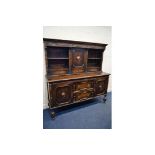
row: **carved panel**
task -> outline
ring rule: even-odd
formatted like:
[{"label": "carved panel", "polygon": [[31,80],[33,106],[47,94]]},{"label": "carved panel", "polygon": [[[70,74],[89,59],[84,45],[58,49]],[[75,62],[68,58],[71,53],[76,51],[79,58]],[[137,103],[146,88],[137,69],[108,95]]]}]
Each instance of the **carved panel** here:
[{"label": "carved panel", "polygon": [[108,84],[108,78],[104,78],[106,77],[102,78],[98,78],[95,85],[95,91],[96,95],[98,95],[106,93]]},{"label": "carved panel", "polygon": [[84,65],[84,50],[80,49],[73,49],[72,51],[73,59],[72,63],[73,67],[83,67]]},{"label": "carved panel", "polygon": [[72,100],[72,85],[70,84],[58,83],[60,84],[55,84],[53,88],[54,90],[53,94],[54,92],[54,100],[56,107],[58,104],[58,106],[62,104],[67,104],[71,102]]}]

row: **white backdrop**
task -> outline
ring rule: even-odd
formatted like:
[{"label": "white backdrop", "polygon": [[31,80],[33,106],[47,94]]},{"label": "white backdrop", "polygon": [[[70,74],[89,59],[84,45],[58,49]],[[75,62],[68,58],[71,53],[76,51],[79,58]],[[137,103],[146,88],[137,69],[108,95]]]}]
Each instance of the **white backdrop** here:
[{"label": "white backdrop", "polygon": [[[83,41],[101,43],[107,43],[108,45],[104,53],[103,62],[103,71],[110,73],[111,73],[111,35],[112,27],[110,26],[65,26],[44,26],[43,31],[43,36],[44,38],[61,39]],[[47,98],[47,92],[46,81],[44,77],[44,102],[43,104],[44,108],[48,107],[47,104],[48,103]],[[111,85],[111,75],[109,80],[108,91],[110,91],[112,90]],[[45,61],[44,63],[44,76],[45,74]]]},{"label": "white backdrop", "polygon": [[[142,1],[138,0],[116,0],[99,0],[91,1],[77,0],[79,1],[68,0],[62,1],[58,0],[42,1],[35,0],[19,1],[21,0],[9,1],[1,1],[0,10],[1,23],[0,33],[1,35],[0,40],[1,44],[0,49],[0,67],[1,71],[0,82],[0,104],[1,102],[0,115],[1,128],[0,137],[0,154],[6,155],[13,154],[19,155],[36,154],[63,154],[72,155],[87,154],[92,155],[96,154],[101,155],[105,154],[108,155],[120,154],[118,155],[145,154],[154,155],[155,151],[154,147],[155,141],[155,111],[154,113],[155,105],[154,89],[155,83],[155,74],[154,70],[155,62],[155,45],[154,47],[155,27],[154,16],[155,12],[153,0]],[[42,105],[43,99],[43,70],[42,29],[43,25],[59,25],[63,26],[70,25],[94,26],[99,25],[112,25],[112,48],[113,52],[112,57],[112,93],[112,130],[76,130],[72,129],[68,130],[47,130],[43,129]]]}]

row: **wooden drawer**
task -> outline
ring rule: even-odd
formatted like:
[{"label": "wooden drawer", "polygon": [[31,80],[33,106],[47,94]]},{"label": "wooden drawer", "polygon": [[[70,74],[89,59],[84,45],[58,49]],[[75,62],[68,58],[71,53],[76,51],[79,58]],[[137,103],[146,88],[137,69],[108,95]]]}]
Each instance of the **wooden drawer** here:
[{"label": "wooden drawer", "polygon": [[74,101],[78,101],[87,100],[89,98],[93,97],[94,95],[94,91],[90,89],[91,90],[87,89],[83,89],[85,90],[81,90],[75,93],[74,96]]},{"label": "wooden drawer", "polygon": [[74,84],[74,88],[76,88],[73,90],[77,91],[81,89],[88,89],[93,88],[94,82],[93,80],[83,80],[85,81],[78,82]]},{"label": "wooden drawer", "polygon": [[72,69],[73,74],[76,74],[84,72],[84,67],[77,67]]},{"label": "wooden drawer", "polygon": [[98,77],[97,76],[96,81],[103,81],[108,79],[108,76],[100,76],[102,77]]},{"label": "wooden drawer", "polygon": [[102,69],[99,67],[88,67],[87,70],[89,72],[93,72],[100,71]]}]

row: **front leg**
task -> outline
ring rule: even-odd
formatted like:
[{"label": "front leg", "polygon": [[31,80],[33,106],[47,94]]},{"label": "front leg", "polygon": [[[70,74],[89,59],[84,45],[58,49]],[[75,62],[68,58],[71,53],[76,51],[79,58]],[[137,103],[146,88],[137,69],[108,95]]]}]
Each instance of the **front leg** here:
[{"label": "front leg", "polygon": [[106,103],[107,98],[106,100],[107,94],[108,93],[104,94],[103,101],[103,103]]},{"label": "front leg", "polygon": [[55,111],[52,111],[51,114],[51,118],[54,120],[56,116],[56,115]]}]

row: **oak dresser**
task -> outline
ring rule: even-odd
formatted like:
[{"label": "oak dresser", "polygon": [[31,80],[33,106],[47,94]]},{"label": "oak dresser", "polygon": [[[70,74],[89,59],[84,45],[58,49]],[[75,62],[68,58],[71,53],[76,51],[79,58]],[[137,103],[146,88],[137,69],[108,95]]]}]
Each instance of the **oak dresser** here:
[{"label": "oak dresser", "polygon": [[80,104],[80,102],[102,95],[103,95],[103,101],[106,102],[106,97],[108,85],[109,74],[102,71],[103,54],[107,45],[108,44],[95,43],[76,41],[63,40],[43,38],[45,52],[46,72],[47,85],[48,97],[48,105],[51,110],[51,117],[55,119],[55,109],[77,103]]}]

